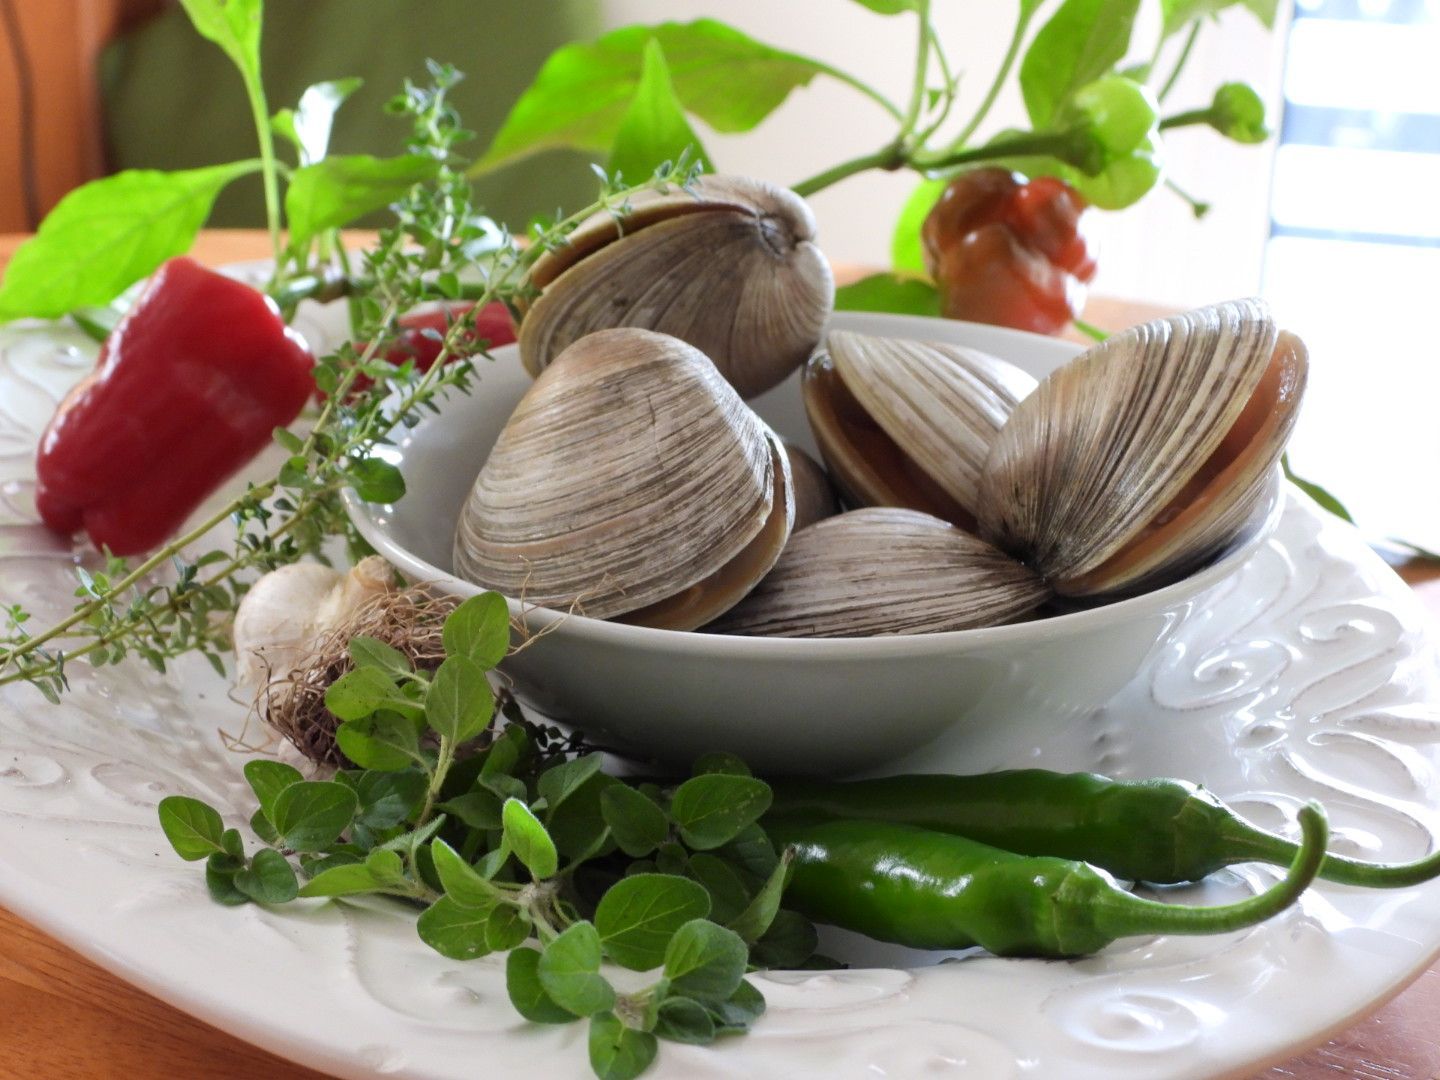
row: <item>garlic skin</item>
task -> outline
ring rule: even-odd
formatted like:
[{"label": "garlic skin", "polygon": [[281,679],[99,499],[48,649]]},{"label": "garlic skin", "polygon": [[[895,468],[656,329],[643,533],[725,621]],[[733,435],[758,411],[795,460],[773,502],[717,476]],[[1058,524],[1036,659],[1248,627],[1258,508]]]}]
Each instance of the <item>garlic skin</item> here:
[{"label": "garlic skin", "polygon": [[281,567],[261,577],[245,595],[237,611],[231,635],[237,662],[237,684],[257,691],[263,685],[292,671],[323,635],[341,625],[357,608],[392,589],[394,573],[382,557],[368,556],[346,573],[318,563],[297,563]]}]

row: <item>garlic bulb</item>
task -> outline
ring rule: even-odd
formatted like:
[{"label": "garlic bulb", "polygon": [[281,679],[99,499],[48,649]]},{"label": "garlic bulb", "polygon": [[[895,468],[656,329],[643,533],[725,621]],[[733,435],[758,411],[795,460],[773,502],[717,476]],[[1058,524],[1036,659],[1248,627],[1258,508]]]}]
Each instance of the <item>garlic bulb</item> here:
[{"label": "garlic bulb", "polygon": [[256,689],[292,672],[321,636],[340,625],[366,602],[391,590],[394,576],[389,564],[378,556],[368,556],[346,573],[318,563],[297,563],[284,566],[261,577],[245,595],[236,614],[232,634],[240,686]]}]

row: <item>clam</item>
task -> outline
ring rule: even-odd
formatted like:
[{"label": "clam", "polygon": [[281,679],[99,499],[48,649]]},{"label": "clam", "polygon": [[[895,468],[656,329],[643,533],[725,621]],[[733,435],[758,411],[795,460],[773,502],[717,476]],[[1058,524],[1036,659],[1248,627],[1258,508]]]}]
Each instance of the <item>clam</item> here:
[{"label": "clam", "polygon": [[719,615],[747,593],[773,565],[792,529],[793,501],[788,460],[775,435],[755,416],[699,350],[671,337],[641,329],[623,328],[594,333],[572,344],[545,369],[517,406],[477,478],[457,523],[453,561],[457,574],[477,584],[543,606],[669,629],[694,629]]},{"label": "clam", "polygon": [[1242,299],[1147,323],[1113,336],[1047,377],[1017,408],[993,446],[985,466],[979,517],[981,534],[1036,569],[1060,595],[1104,597],[1176,580],[1229,545],[1251,520],[1296,419],[1308,369],[1305,345],[1291,333],[1278,331],[1263,301]]},{"label": "clam", "polygon": [[817,344],[833,304],[834,286],[828,263],[813,242],[815,222],[807,203],[786,189],[741,177],[703,176],[688,189],[641,193],[634,198],[631,212],[619,220],[607,212],[588,219],[571,235],[569,245],[541,255],[532,269],[531,282],[543,291],[525,312],[518,337],[526,369],[536,376],[571,344],[592,331],[621,326],[651,329],[678,337],[703,351],[743,397],[751,397],[779,383],[806,360]]},{"label": "clam", "polygon": [[898,506],[924,511],[974,532],[981,473],[991,446],[1019,401],[1037,385],[1031,376],[1004,361],[970,348],[833,331],[827,337],[827,351],[814,356],[806,367],[803,390],[807,414],[820,451],[847,501],[858,506]]},{"label": "clam", "polygon": [[1009,621],[1032,610],[1045,600],[1049,591],[1037,574],[983,541],[936,517],[908,509],[866,508],[829,518],[795,533],[772,571],[749,596],[707,629],[728,634],[804,637],[845,637],[961,630]]},{"label": "clam", "polygon": [[839,513],[840,507],[832,484],[824,469],[811,455],[790,440],[782,438],[781,442],[788,456],[794,490],[795,518],[793,529],[797,532],[810,525]]}]

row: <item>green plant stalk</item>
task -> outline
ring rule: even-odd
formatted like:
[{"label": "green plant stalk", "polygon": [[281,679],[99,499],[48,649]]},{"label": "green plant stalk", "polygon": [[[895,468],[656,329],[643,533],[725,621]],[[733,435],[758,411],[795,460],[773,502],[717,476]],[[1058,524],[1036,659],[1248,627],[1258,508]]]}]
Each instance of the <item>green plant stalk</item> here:
[{"label": "green plant stalk", "polygon": [[908,106],[895,140],[896,144],[904,147],[919,121],[925,96],[931,49],[931,38],[932,30],[929,12],[929,0],[920,0],[916,11],[919,27],[911,94]]},{"label": "green plant stalk", "polygon": [[454,759],[454,745],[448,737],[440,736],[436,765],[432,773],[422,810],[416,822],[416,828],[422,827],[429,821],[444,782]]},{"label": "green plant stalk", "polygon": [[901,110],[883,94],[860,79],[844,71],[816,61],[816,69],[826,75],[848,85],[873,101],[898,121],[902,119]]},{"label": "green plant stalk", "polygon": [[1185,126],[1210,123],[1214,114],[1212,108],[1207,108],[1188,110],[1162,119],[1159,123],[1159,130],[1163,131]]},{"label": "green plant stalk", "polygon": [[[1157,94],[1157,99],[1163,102],[1175,86],[1191,55],[1201,29],[1201,21],[1196,19],[1191,26],[1181,52],[1171,73]],[[1158,47],[1156,59],[1158,60]]]},{"label": "green plant stalk", "polygon": [[976,112],[951,145],[951,149],[960,149],[966,145],[988,115],[1005,85],[1012,69],[1019,56],[1024,37],[1035,11],[1026,13],[1022,7],[1022,12],[1000,67]]},{"label": "green plant stalk", "polygon": [[260,148],[267,223],[275,266],[272,285],[278,286],[284,280],[285,268],[281,213],[278,184],[278,163],[275,151],[274,137],[269,124],[269,111],[263,84],[259,78],[252,78],[249,72],[242,69]]}]

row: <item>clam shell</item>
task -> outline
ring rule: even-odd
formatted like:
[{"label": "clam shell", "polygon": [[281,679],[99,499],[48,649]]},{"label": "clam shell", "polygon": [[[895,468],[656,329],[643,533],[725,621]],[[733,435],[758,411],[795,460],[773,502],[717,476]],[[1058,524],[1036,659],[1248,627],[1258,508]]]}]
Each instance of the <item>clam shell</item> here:
[{"label": "clam shell", "polygon": [[805,404],[819,447],[848,500],[858,505],[902,506],[931,513],[973,531],[981,474],[992,444],[1020,400],[1033,391],[1037,381],[1017,367],[967,347],[833,331],[827,337],[828,355],[814,357],[805,371]]},{"label": "clam shell", "polygon": [[1000,624],[1024,614],[1043,602],[1049,593],[1038,576],[988,544],[940,519],[916,511],[892,508],[868,508],[837,515],[795,533],[774,568],[753,592],[707,629],[718,633],[798,637],[847,637],[949,631]]},{"label": "clam shell", "polygon": [[1296,418],[1307,369],[1305,347],[1291,334],[1280,335],[1262,301],[1242,299],[1143,324],[1108,339],[1049,376],[1018,408],[992,448],[979,505],[982,534],[1040,572],[1060,595],[1083,596],[1123,592],[1175,579],[1234,540],[1255,509]]},{"label": "clam shell", "polygon": [[795,517],[794,530],[797,531],[840,512],[840,506],[833,486],[823,467],[803,449],[785,438],[781,442],[788,458],[794,489]]},{"label": "clam shell", "polygon": [[675,628],[694,628],[737,601],[779,555],[793,519],[787,466],[773,436],[697,349],[669,337],[636,328],[596,332],[576,343],[544,371],[517,406],[475,482],[456,527],[455,572],[483,586],[548,607],[573,608],[603,619],[659,605],[712,578],[738,557],[745,564],[729,595],[657,608],[654,617]]},{"label": "clam shell", "polygon": [[740,177],[703,177],[691,189],[635,200],[633,211],[618,224],[610,214],[588,220],[572,235],[570,245],[539,258],[530,279],[544,290],[522,319],[519,343],[523,363],[537,375],[569,344],[595,330],[620,326],[647,328],[679,337],[703,351],[745,398],[778,384],[813,352],[833,304],[834,284],[828,264],[814,242],[814,218],[807,204],[788,190]]}]

